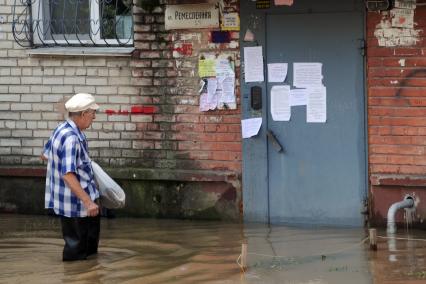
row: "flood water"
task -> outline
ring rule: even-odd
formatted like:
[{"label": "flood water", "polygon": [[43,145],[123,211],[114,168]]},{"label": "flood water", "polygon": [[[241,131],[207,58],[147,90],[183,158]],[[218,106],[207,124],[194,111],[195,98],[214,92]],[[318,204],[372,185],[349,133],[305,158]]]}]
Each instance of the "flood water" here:
[{"label": "flood water", "polygon": [[[0,214],[0,283],[269,283],[307,283],[311,284],[334,283],[374,283],[385,284],[426,283],[426,231],[412,231],[408,233],[404,230],[396,235],[399,239],[378,238],[378,251],[370,251],[364,229],[302,228],[248,224],[235,224],[197,221],[119,218],[113,219],[102,218],[101,239],[98,255],[86,261],[62,263],[61,258],[63,245],[59,219],[49,216],[33,216]],[[243,242],[247,244],[247,270],[243,272],[238,263]],[[385,232],[379,230],[377,235],[385,237]]]}]

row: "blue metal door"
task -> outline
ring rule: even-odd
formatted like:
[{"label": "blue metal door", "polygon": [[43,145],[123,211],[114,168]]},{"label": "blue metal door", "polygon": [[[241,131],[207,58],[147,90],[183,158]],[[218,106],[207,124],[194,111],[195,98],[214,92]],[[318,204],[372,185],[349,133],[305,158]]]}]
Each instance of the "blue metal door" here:
[{"label": "blue metal door", "polygon": [[266,63],[287,62],[289,67],[287,79],[284,84],[293,85],[293,62],[322,62],[323,85],[327,88],[327,123],[307,123],[306,106],[295,106],[291,108],[291,120],[287,122],[273,120],[270,111],[270,88],[278,83],[266,83],[267,98],[266,131],[271,131],[286,151],[280,153],[272,146],[271,141],[267,141],[267,174],[269,222],[274,223],[315,224],[327,224],[361,226],[363,221],[361,210],[366,191],[364,104],[363,56],[360,47],[363,36],[363,14],[359,11],[336,11],[329,13],[265,14],[265,55]]},{"label": "blue metal door", "polygon": [[[364,14],[365,8],[363,0],[295,0],[292,6],[272,6],[268,9],[256,9],[256,1],[241,1],[241,38],[243,39],[249,30],[256,36],[254,41],[241,41],[241,59],[244,63],[244,48],[258,45],[263,47],[265,69],[267,63],[285,62],[289,64],[288,76],[284,83],[293,87],[293,62],[322,62],[323,83],[327,89],[327,123],[306,123],[306,106],[292,107],[290,122],[272,120],[270,109],[270,95],[271,87],[276,84],[267,83],[267,73],[263,82],[245,82],[244,67],[241,74],[242,118],[261,117],[263,122],[258,135],[249,139],[243,139],[243,208],[245,221],[281,223],[351,225],[362,226],[363,218],[360,212],[367,193],[366,149],[364,86],[364,61],[361,48],[364,37]],[[261,108],[254,108],[251,104],[253,87],[261,89]],[[285,149],[284,153],[277,153],[267,135],[270,130]]]}]

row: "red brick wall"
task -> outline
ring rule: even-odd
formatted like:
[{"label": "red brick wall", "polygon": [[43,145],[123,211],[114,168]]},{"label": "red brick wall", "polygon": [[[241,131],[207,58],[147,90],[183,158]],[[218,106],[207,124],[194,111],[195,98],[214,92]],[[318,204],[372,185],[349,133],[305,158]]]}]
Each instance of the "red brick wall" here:
[{"label": "red brick wall", "polygon": [[[371,186],[372,213],[374,218],[385,218],[388,205],[401,200],[405,193],[422,194],[425,190],[421,187],[414,187],[414,185],[422,185],[424,181],[419,182],[426,174],[426,25],[426,5],[417,5],[414,14],[414,29],[405,30],[383,25],[389,18],[389,12],[369,12],[367,16],[367,78],[368,112],[368,127],[369,171]],[[403,37],[397,37],[393,45],[390,38],[385,38],[386,34],[405,33]],[[420,204],[421,209],[426,205]]]},{"label": "red brick wall", "polygon": [[[218,110],[206,112],[199,112],[199,95],[198,91],[199,81],[197,69],[198,58],[199,52],[230,52],[235,53],[237,77],[239,72],[239,59],[238,32],[231,32],[232,40],[230,44],[210,44],[209,39],[210,30],[201,29],[164,31],[164,5],[150,13],[137,8],[135,18],[135,46],[137,50],[130,65],[133,67],[132,78],[133,84],[141,87],[140,100],[134,103],[156,106],[155,114],[146,116],[136,127],[140,131],[139,144],[142,151],[143,160],[142,167],[153,168],[192,170],[229,170],[240,174],[242,156],[241,147],[239,96],[239,88],[237,88],[237,96],[238,108],[234,110]],[[192,54],[184,55],[172,51],[183,44],[192,44]],[[225,1],[225,10],[230,12],[238,11],[238,1]]]}]

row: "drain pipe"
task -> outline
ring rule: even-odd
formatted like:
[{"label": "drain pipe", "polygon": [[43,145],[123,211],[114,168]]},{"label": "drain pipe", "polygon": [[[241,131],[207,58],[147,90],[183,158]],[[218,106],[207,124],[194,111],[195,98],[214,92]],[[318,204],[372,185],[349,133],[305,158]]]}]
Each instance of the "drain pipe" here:
[{"label": "drain pipe", "polygon": [[402,201],[392,204],[388,211],[387,220],[387,232],[392,234],[397,232],[396,231],[396,226],[395,217],[396,213],[399,209],[408,208],[412,208],[414,205],[414,200],[412,196],[406,195]]}]

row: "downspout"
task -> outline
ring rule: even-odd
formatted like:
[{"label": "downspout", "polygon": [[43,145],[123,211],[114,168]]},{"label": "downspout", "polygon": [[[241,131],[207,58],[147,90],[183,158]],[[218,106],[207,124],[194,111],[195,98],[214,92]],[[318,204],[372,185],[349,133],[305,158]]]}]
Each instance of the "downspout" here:
[{"label": "downspout", "polygon": [[397,202],[391,205],[388,211],[387,220],[387,232],[392,234],[397,232],[396,231],[396,226],[395,217],[396,213],[399,209],[408,208],[412,208],[414,205],[414,200],[412,196],[406,195],[403,200],[399,202]]}]

